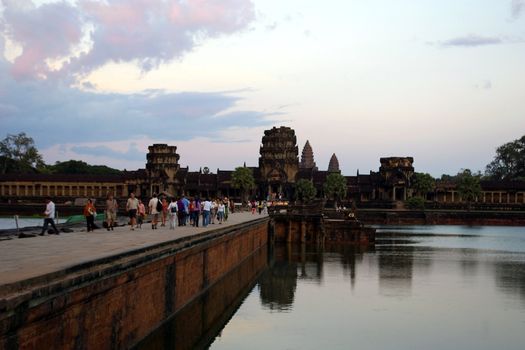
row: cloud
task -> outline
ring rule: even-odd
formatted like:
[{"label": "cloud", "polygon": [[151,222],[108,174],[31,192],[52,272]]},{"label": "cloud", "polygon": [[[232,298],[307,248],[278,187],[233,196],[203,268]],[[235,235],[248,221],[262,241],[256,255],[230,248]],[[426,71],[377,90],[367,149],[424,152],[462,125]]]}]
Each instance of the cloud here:
[{"label": "cloud", "polygon": [[470,35],[459,37],[454,38],[438,43],[444,47],[473,47],[491,45],[496,45],[504,43],[504,40],[498,37],[487,37],[471,34]]},{"label": "cloud", "polygon": [[70,150],[80,155],[89,155],[99,157],[106,157],[123,160],[132,161],[144,161],[144,150],[139,150],[136,144],[132,143],[126,152],[120,152],[113,149],[107,146],[100,145],[98,146],[74,146]]},{"label": "cloud", "polygon": [[151,70],[162,63],[178,59],[206,39],[237,32],[247,27],[255,19],[253,3],[249,0],[189,0],[185,1],[171,0],[108,0],[104,1],[80,0],[74,3],[64,2],[54,2],[36,6],[30,0],[4,0],[4,13],[0,23],[0,30],[11,41],[22,47],[22,53],[14,59],[11,72],[18,78],[71,78],[86,74],[110,62],[135,62],[145,71]]},{"label": "cloud", "polygon": [[521,15],[525,10],[525,0],[512,0],[511,5],[511,15],[513,19],[516,19],[520,17]]},{"label": "cloud", "polygon": [[[4,133],[16,133],[24,131],[33,137],[39,147],[48,147],[58,144],[81,142],[103,142],[123,140],[132,140],[139,137],[148,137],[159,141],[178,140],[187,140],[197,137],[206,137],[212,139],[221,140],[221,132],[232,127],[245,127],[249,128],[272,125],[271,117],[277,113],[239,109],[238,104],[242,101],[241,92],[181,92],[177,93],[161,90],[150,90],[131,94],[103,93],[76,89],[46,81],[18,81],[7,74],[10,65],[4,60],[0,60],[0,103],[0,124]],[[104,149],[85,149],[79,149],[84,152],[100,152]]]}]

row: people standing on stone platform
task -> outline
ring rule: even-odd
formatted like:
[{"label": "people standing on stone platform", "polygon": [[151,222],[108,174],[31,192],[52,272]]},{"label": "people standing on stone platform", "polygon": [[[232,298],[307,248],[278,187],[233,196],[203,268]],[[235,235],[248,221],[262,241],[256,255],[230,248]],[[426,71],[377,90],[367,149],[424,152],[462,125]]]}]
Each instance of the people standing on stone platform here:
[{"label": "people standing on stone platform", "polygon": [[167,209],[169,216],[170,229],[175,229],[176,224],[175,223],[177,216],[177,212],[178,208],[176,199],[173,197],[171,200],[170,204],[169,204]]},{"label": "people standing on stone platform", "polygon": [[105,212],[107,228],[108,231],[112,230],[115,225],[117,214],[118,207],[117,202],[114,198],[112,194],[110,194],[107,196]]},{"label": "people standing on stone platform", "polygon": [[84,206],[83,215],[85,216],[87,225],[87,232],[91,232],[95,229],[95,225],[94,222],[96,215],[96,209],[93,203],[92,199],[88,199],[86,205]]},{"label": "people standing on stone platform", "polygon": [[134,226],[136,225],[137,209],[138,209],[139,202],[137,198],[135,198],[135,194],[132,192],[129,197],[126,204],[126,210],[128,213],[130,220],[131,231],[132,230],[134,230]]},{"label": "people standing on stone platform", "polygon": [[150,200],[148,206],[149,212],[152,216],[152,229],[157,229],[157,225],[158,221],[159,213],[162,209],[159,205],[159,200],[156,193],[154,193],[152,198]]},{"label": "people standing on stone platform", "polygon": [[199,227],[200,207],[201,203],[198,197],[195,197],[197,198],[191,200],[190,203],[190,214],[191,218],[190,219],[191,225],[195,227]]},{"label": "people standing on stone platform", "polygon": [[185,220],[184,225],[187,225],[190,220],[190,210],[189,208],[190,204],[190,200],[184,196],[183,195],[182,199],[184,206],[184,210],[185,214],[184,216]]},{"label": "people standing on stone platform", "polygon": [[212,200],[212,204],[210,214],[210,222],[211,224],[215,224],[215,220],[217,215],[217,211],[218,205],[219,200],[217,199],[213,201]]},{"label": "people standing on stone platform", "polygon": [[146,209],[144,204],[139,198],[138,202],[139,202],[137,211],[137,215],[138,223],[137,227],[141,229],[142,227],[142,225],[146,216]]},{"label": "people standing on stone platform", "polygon": [[[222,221],[227,221],[228,219],[229,214],[230,210],[230,201],[226,196],[222,202],[224,206],[224,220]],[[233,211],[232,212],[233,214]]]},{"label": "people standing on stone platform", "polygon": [[42,230],[40,234],[38,235],[43,236],[44,234],[47,230],[49,225],[51,225],[54,231],[54,234],[59,234],[59,230],[56,227],[54,222],[55,212],[55,205],[52,201],[50,197],[46,197],[45,201],[46,203],[46,208],[44,212],[44,222]]},{"label": "people standing on stone platform", "polygon": [[185,197],[181,197],[177,202],[177,207],[178,225],[181,226],[186,226],[186,220],[185,215],[186,217],[186,212],[185,205],[183,199]]},{"label": "people standing on stone platform", "polygon": [[222,223],[224,219],[225,209],[226,207],[224,203],[222,202],[221,201],[218,205],[217,212],[218,220],[219,224],[223,224]]},{"label": "people standing on stone platform", "polygon": [[161,202],[162,204],[161,222],[161,227],[162,227],[166,226],[166,222],[168,218],[168,208],[169,204],[165,196],[162,196]]},{"label": "people standing on stone platform", "polygon": [[206,198],[206,200],[202,203],[203,223],[203,227],[207,227],[210,222],[210,217],[211,213],[212,203],[209,199],[210,198]]}]

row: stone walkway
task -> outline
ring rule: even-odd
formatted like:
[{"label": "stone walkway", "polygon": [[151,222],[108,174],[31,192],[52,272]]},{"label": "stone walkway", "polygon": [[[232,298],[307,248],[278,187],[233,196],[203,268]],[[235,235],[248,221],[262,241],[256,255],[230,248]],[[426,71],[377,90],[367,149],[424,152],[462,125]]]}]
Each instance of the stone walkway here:
[{"label": "stone walkway", "polygon": [[142,229],[130,230],[129,226],[125,227],[118,227],[112,232],[105,229],[100,229],[90,232],[61,233],[60,235],[49,235],[30,238],[0,241],[0,285],[11,283],[57,271],[76,265],[97,259],[127,252],[133,250],[184,237],[261,218],[266,215],[252,214],[248,212],[230,214],[227,222],[212,224],[206,228],[202,227],[182,226],[171,230],[166,227],[160,227],[156,230],[151,230],[151,224],[144,224]]}]

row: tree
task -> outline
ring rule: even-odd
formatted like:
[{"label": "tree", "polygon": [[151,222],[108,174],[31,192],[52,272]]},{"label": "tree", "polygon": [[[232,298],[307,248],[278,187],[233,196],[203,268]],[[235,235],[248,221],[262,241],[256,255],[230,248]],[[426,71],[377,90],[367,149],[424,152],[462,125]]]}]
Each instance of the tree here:
[{"label": "tree", "polygon": [[347,186],[347,182],[345,177],[338,173],[332,173],[327,176],[326,181],[324,185],[324,191],[326,196],[335,200],[335,205],[337,206],[338,201],[346,197]]},{"label": "tree", "polygon": [[111,168],[103,165],[90,165],[83,161],[75,160],[68,160],[70,161],[59,162],[57,161],[54,165],[50,165],[46,166],[47,172],[57,174],[79,174],[102,175],[117,175],[122,173],[120,170]]},{"label": "tree", "polygon": [[485,173],[486,176],[494,180],[525,180],[525,135],[521,137],[521,138],[505,144],[496,149],[496,155],[493,161],[487,165]]},{"label": "tree", "polygon": [[232,174],[231,180],[233,188],[239,189],[241,190],[243,201],[247,201],[247,193],[255,188],[255,181],[251,169],[244,167],[237,167]]},{"label": "tree", "polygon": [[427,198],[427,193],[433,191],[435,187],[435,180],[430,174],[426,173],[414,173],[412,180],[412,188],[415,190],[416,194],[425,199]]},{"label": "tree", "polygon": [[24,173],[33,171],[37,168],[43,167],[44,163],[42,158],[34,144],[34,140],[23,132],[22,132],[17,135],[8,134],[6,138],[0,142],[0,157],[2,158],[1,173],[14,172],[20,172]]},{"label": "tree", "polygon": [[463,201],[467,202],[468,210],[470,210],[471,202],[475,201],[481,194],[480,178],[481,174],[473,175],[472,173],[468,168],[457,174],[457,190]]},{"label": "tree", "polygon": [[295,190],[296,199],[305,202],[309,202],[314,199],[317,193],[317,191],[311,181],[305,179],[301,179],[297,181],[296,186],[296,192]]}]

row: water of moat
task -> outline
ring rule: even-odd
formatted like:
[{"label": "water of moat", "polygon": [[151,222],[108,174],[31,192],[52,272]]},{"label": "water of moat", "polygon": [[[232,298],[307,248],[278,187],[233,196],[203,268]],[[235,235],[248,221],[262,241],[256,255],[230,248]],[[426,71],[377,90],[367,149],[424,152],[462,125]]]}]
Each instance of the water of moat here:
[{"label": "water of moat", "polygon": [[[189,348],[233,349],[499,349],[525,349],[525,227],[409,226],[405,227],[379,227],[376,248],[357,248],[349,246],[326,246],[322,249],[313,246],[269,247],[263,271],[244,286],[234,300],[203,297],[178,314],[139,345],[138,349]],[[212,325],[201,321],[221,309],[223,317]],[[239,281],[239,274],[216,288],[224,288]]]}]

